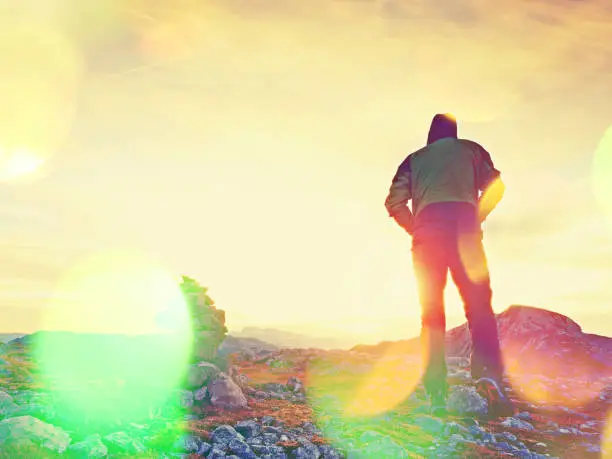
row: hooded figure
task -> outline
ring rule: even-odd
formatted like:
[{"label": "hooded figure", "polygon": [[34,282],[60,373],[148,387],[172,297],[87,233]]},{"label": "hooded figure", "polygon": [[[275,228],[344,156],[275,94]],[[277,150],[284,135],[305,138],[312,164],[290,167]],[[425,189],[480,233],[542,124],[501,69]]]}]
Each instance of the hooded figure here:
[{"label": "hooded figure", "polygon": [[436,114],[433,118],[429,131],[427,141],[427,146],[443,138],[457,138],[457,122],[454,116],[450,114]]},{"label": "hooded figure", "polygon": [[[499,171],[495,168],[488,152],[476,142],[457,138],[457,121],[450,114],[436,114],[432,120],[427,140],[427,145],[406,157],[395,174],[385,203],[388,213],[412,238],[413,263],[421,306],[422,344],[425,361],[424,385],[434,413],[445,410],[447,389],[446,382],[444,289],[449,271],[461,295],[472,339],[471,371],[473,379],[484,378],[501,387],[504,373],[496,322],[491,302],[492,295],[486,258],[482,241],[481,224],[501,199],[504,190]],[[502,393],[498,405],[500,415],[507,415],[513,408]],[[407,205],[412,200],[412,211]]]}]

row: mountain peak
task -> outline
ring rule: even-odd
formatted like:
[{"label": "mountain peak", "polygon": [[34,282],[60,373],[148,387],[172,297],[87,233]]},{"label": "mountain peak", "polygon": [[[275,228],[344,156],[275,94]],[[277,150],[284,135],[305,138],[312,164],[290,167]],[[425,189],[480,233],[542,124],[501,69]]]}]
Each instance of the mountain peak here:
[{"label": "mountain peak", "polygon": [[540,331],[550,333],[581,333],[582,329],[578,324],[568,317],[562,314],[545,309],[532,306],[518,305],[511,305],[504,311],[497,315],[498,327],[501,334],[517,334],[527,332]]}]

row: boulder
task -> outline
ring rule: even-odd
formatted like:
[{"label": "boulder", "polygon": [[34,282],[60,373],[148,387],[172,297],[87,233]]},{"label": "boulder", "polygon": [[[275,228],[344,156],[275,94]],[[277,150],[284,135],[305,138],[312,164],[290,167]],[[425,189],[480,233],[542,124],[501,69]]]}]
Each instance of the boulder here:
[{"label": "boulder", "polygon": [[99,434],[94,434],[87,437],[83,440],[77,443],[70,445],[68,449],[69,456],[78,459],[106,458],[108,454],[108,447],[103,443]]},{"label": "boulder", "polygon": [[222,371],[218,367],[211,363],[203,361],[193,365],[190,365],[187,371],[185,385],[186,383],[186,388],[191,390],[200,388],[206,385]]},{"label": "boulder", "polygon": [[31,416],[21,416],[6,419],[0,422],[0,445],[4,444],[9,445],[34,445],[42,447],[61,454],[67,449],[71,441],[71,437],[64,431],[60,428],[43,422],[38,419]]},{"label": "boulder", "polygon": [[247,407],[247,401],[246,397],[239,386],[225,373],[220,373],[208,386],[208,391],[210,395],[210,399],[213,406],[228,409],[242,409]]},{"label": "boulder", "polygon": [[457,386],[452,388],[447,401],[447,406],[450,412],[456,413],[462,415],[471,415],[475,414],[480,415],[486,415],[488,412],[488,405],[486,400],[478,393],[474,387],[470,386]]}]

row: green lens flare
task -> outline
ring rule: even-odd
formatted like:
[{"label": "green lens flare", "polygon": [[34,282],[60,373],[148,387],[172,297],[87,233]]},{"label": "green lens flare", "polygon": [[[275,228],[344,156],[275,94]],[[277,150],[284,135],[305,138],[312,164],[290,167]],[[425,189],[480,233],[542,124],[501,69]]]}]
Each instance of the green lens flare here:
[{"label": "green lens flare", "polygon": [[165,419],[183,420],[179,389],[192,349],[192,334],[185,300],[179,286],[172,277],[159,266],[144,257],[133,253],[116,251],[95,256],[76,266],[60,282],[56,299],[46,308],[44,331],[33,335],[33,357],[38,365],[41,384],[51,390],[57,412],[54,421],[69,431],[81,434],[117,432],[120,426],[149,423],[159,416]]}]

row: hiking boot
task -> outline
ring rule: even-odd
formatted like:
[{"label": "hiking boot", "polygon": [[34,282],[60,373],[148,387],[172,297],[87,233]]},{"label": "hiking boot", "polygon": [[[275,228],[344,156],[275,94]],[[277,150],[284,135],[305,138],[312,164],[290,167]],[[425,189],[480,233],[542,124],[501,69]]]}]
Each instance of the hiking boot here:
[{"label": "hiking boot", "polygon": [[487,400],[488,404],[488,414],[492,417],[508,417],[514,415],[514,405],[502,389],[504,385],[492,378],[484,377],[476,381],[476,386],[477,392]]},{"label": "hiking boot", "polygon": [[444,390],[440,389],[431,392],[428,394],[430,402],[430,414],[434,416],[442,416],[447,414],[446,403],[446,394]]}]

